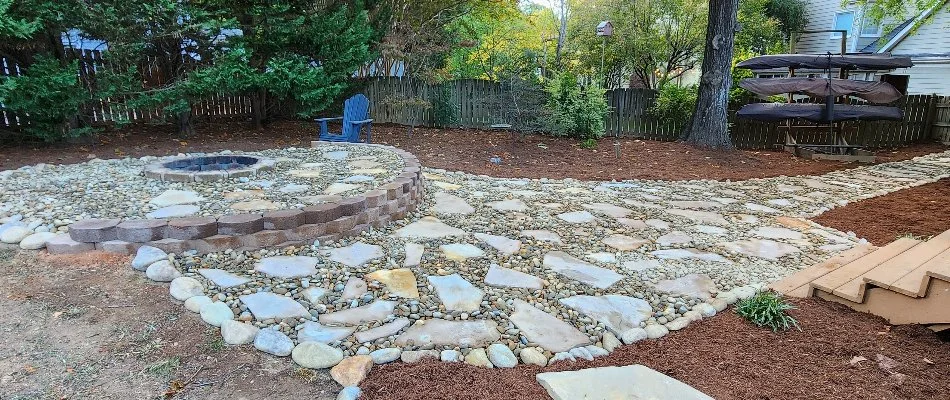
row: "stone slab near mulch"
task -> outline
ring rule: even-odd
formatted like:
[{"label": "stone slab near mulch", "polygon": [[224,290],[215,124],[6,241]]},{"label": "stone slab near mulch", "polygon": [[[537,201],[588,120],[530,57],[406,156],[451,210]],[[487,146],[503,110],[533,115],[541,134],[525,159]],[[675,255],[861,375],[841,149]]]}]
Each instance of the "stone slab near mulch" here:
[{"label": "stone slab near mulch", "polygon": [[[424,172],[427,189],[423,205],[404,220],[351,238],[269,250],[170,255],[147,269],[170,262],[180,274],[151,274],[172,279],[170,290],[173,298],[199,304],[195,308],[209,324],[221,323],[222,331],[235,323],[256,329],[253,342],[256,349],[278,356],[291,356],[299,366],[332,366],[348,357],[369,356],[375,365],[400,360],[409,363],[430,359],[507,369],[520,364],[543,365],[602,358],[622,344],[657,339],[724,310],[728,304],[753,295],[763,285],[863,241],[808,222],[804,218],[853,201],[923,184],[950,175],[950,154],[937,154],[906,162],[867,167],[813,177],[792,177],[732,182],[696,181],[675,183],[651,181],[587,182],[568,180],[509,180],[432,170]],[[219,282],[208,270],[228,271],[227,279]],[[247,281],[233,286],[236,277]]]}]

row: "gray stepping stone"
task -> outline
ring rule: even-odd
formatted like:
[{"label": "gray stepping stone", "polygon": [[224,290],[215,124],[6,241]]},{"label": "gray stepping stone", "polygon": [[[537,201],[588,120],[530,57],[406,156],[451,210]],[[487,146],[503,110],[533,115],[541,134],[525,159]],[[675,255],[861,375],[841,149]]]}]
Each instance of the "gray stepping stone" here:
[{"label": "gray stepping stone", "polygon": [[603,239],[602,242],[606,245],[617,250],[624,251],[632,251],[646,244],[650,243],[650,241],[645,239],[632,237],[620,234],[613,234]]},{"label": "gray stepping stone", "polygon": [[623,278],[621,275],[611,270],[595,266],[574,257],[566,253],[558,251],[546,253],[543,259],[543,265],[555,272],[566,277],[586,284],[599,289],[606,289]]},{"label": "gray stepping stone", "polygon": [[323,157],[327,159],[334,160],[344,160],[349,156],[349,152],[347,151],[329,151],[331,152],[327,152],[323,153]]},{"label": "gray stepping stone", "polygon": [[457,196],[443,192],[439,192],[434,195],[435,203],[432,209],[435,213],[442,215],[465,215],[475,213],[475,208],[470,205],[463,199]]},{"label": "gray stepping stone", "polygon": [[504,254],[508,254],[509,255],[517,253],[521,247],[521,241],[501,236],[492,235],[483,233],[475,233],[474,236],[480,240]]},{"label": "gray stepping stone", "polygon": [[521,332],[527,339],[552,352],[565,352],[575,347],[590,344],[590,338],[570,324],[532,306],[528,303],[520,299],[514,299],[513,303],[515,312],[510,315],[509,319]]},{"label": "gray stepping stone", "polygon": [[471,312],[479,309],[484,293],[481,289],[479,289],[456,273],[448,276],[428,276],[428,280],[435,290],[439,298],[448,311],[458,311]]},{"label": "gray stepping stone", "polygon": [[273,355],[282,357],[290,355],[294,347],[293,341],[286,335],[275,329],[267,328],[259,331],[254,341],[254,347],[258,350]]},{"label": "gray stepping stone", "polygon": [[383,269],[375,271],[364,276],[365,279],[381,282],[389,290],[390,294],[405,298],[419,298],[419,294],[417,286],[417,282],[414,274],[410,269],[404,268],[398,269]]},{"label": "gray stepping stone", "polygon": [[220,288],[228,288],[241,285],[249,282],[252,280],[220,269],[199,269],[197,272],[207,279],[211,281]]},{"label": "gray stepping stone", "polygon": [[200,212],[200,207],[193,205],[176,205],[172,206],[164,207],[153,211],[146,214],[146,218],[153,219],[160,219],[182,217],[192,216]]},{"label": "gray stepping stone", "polygon": [[559,214],[556,216],[560,219],[568,223],[575,224],[579,224],[592,222],[596,220],[596,217],[587,211],[578,211],[574,212],[571,212]]},{"label": "gray stepping stone", "polygon": [[302,298],[312,304],[317,304],[328,292],[328,290],[323,288],[317,287],[310,287],[301,291],[300,294]]},{"label": "gray stepping stone", "polygon": [[511,211],[514,212],[523,212],[528,209],[528,205],[523,201],[519,199],[509,199],[511,200],[506,200],[488,203],[489,206],[498,211],[507,212]]},{"label": "gray stepping stone", "polygon": [[485,255],[484,251],[473,245],[465,243],[466,244],[449,244],[441,245],[440,249],[445,257],[450,260],[459,261],[463,261],[470,258],[479,258]]},{"label": "gray stepping stone", "polygon": [[659,230],[668,230],[671,226],[669,222],[663,220],[655,219],[649,219],[643,222],[647,225],[652,228]]},{"label": "gray stepping stone", "polygon": [[289,194],[306,192],[310,189],[310,185],[302,184],[288,184],[278,189],[282,193],[287,193]]},{"label": "gray stepping stone", "polygon": [[634,259],[621,262],[621,267],[625,270],[635,272],[639,272],[655,268],[658,268],[662,266],[661,262],[659,260],[640,258],[636,258]]},{"label": "gray stepping stone", "polygon": [[374,181],[375,179],[374,177],[365,175],[355,175],[342,179],[341,182],[346,183],[362,183]]},{"label": "gray stepping stone", "polygon": [[196,192],[191,191],[173,190],[166,190],[166,191],[150,200],[149,203],[158,207],[166,207],[174,205],[189,204],[198,203],[206,200]]},{"label": "gray stepping stone", "polygon": [[796,240],[801,239],[805,236],[800,232],[791,229],[779,227],[759,227],[750,232],[754,235],[769,239],[785,239]]},{"label": "gray stepping stone", "polygon": [[329,324],[358,325],[369,322],[384,321],[393,313],[396,303],[391,301],[381,301],[377,300],[370,304],[358,307],[326,314],[320,314],[319,319],[320,323]]},{"label": "gray stepping stone", "polygon": [[318,263],[318,259],[314,257],[298,256],[276,256],[261,259],[255,266],[254,270],[269,277],[278,278],[297,278],[309,276],[316,273],[316,266]]},{"label": "gray stepping stone", "polygon": [[693,239],[692,237],[682,232],[674,231],[662,236],[657,239],[657,243],[662,246],[683,245],[692,243]]},{"label": "gray stepping stone", "polygon": [[299,326],[302,326],[297,332],[298,343],[312,341],[326,344],[337,341],[340,341],[348,337],[355,332],[356,327],[328,327],[312,321],[308,321]]},{"label": "gray stepping stone", "polygon": [[707,301],[711,299],[711,293],[718,290],[716,284],[709,276],[702,274],[690,274],[671,280],[662,280],[651,286],[658,291],[665,292],[677,296],[686,296],[700,299]]},{"label": "gray stepping stone", "polygon": [[594,296],[582,295],[559,299],[562,304],[604,324],[609,329],[618,335],[631,329],[640,327],[640,323],[650,318],[653,310],[650,304],[644,300],[632,297],[616,295]]},{"label": "gray stepping stone", "polygon": [[758,204],[752,203],[746,203],[745,206],[746,209],[758,212],[767,213],[778,213],[779,210],[766,206]]},{"label": "gray stepping stone", "polygon": [[787,207],[792,206],[792,202],[790,200],[786,199],[772,199],[767,201],[769,202],[767,203],[781,207]]},{"label": "gray stepping stone", "polygon": [[400,318],[388,323],[365,331],[357,332],[355,335],[356,340],[361,343],[371,342],[381,338],[392,336],[396,334],[411,323],[408,318]]},{"label": "gray stepping stone", "polygon": [[357,267],[377,258],[383,257],[385,254],[382,247],[359,242],[348,246],[339,248],[335,248],[328,251],[330,260],[343,264],[350,267]]},{"label": "gray stepping stone", "polygon": [[799,253],[801,251],[796,247],[789,244],[769,240],[757,239],[747,239],[738,241],[719,243],[720,246],[730,251],[750,256],[758,257],[771,260],[776,260],[784,256],[791,254]]},{"label": "gray stepping stone", "polygon": [[714,212],[690,210],[673,209],[669,209],[665,211],[672,215],[676,215],[690,219],[696,222],[717,225],[729,225],[728,221],[726,221],[722,215]]},{"label": "gray stepping stone", "polygon": [[724,205],[718,202],[710,201],[670,201],[669,204],[670,205],[677,208],[688,209],[695,209],[699,210],[720,208]]},{"label": "gray stepping stone", "polygon": [[614,253],[600,252],[596,253],[587,254],[586,258],[590,259],[596,262],[607,264],[613,264],[617,263],[618,259]]},{"label": "gray stepping stone", "polygon": [[663,259],[673,259],[677,260],[692,259],[714,262],[730,263],[730,261],[719,254],[701,251],[694,248],[684,248],[682,249],[671,249],[657,250],[649,253],[654,256]]},{"label": "gray stepping stone", "polygon": [[601,213],[611,217],[617,218],[621,218],[625,217],[633,212],[633,210],[605,203],[594,203],[590,204],[584,204],[583,207],[589,210]]},{"label": "gray stepping stone", "polygon": [[497,323],[491,319],[468,321],[450,321],[442,319],[431,319],[414,325],[395,339],[395,346],[408,346],[410,342],[415,346],[424,347],[429,345],[440,346],[457,346],[463,348],[480,348],[500,340]]},{"label": "gray stepping stone", "polygon": [[506,268],[501,267],[492,263],[484,279],[485,284],[495,287],[505,287],[524,288],[534,290],[540,290],[543,286],[542,279],[532,275]]},{"label": "gray stepping stone", "polygon": [[308,310],[299,303],[291,298],[268,292],[259,292],[248,295],[243,295],[239,297],[242,303],[244,303],[257,320],[275,319],[309,317],[311,316]]},{"label": "gray stepping stone", "polygon": [[661,209],[665,207],[654,203],[636,200],[626,199],[622,199],[623,203],[630,206],[637,208],[652,209]]},{"label": "gray stepping stone", "polygon": [[553,400],[600,399],[623,399],[678,400],[714,400],[710,397],[686,384],[640,364],[620,367],[599,367],[572,371],[540,373],[535,377]]},{"label": "gray stepping stone", "polygon": [[706,225],[696,225],[692,227],[692,230],[702,233],[713,235],[724,235],[728,233],[728,229],[723,228],[714,226]]},{"label": "gray stepping stone", "polygon": [[324,190],[324,194],[329,195],[336,195],[350,191],[356,189],[360,188],[363,186],[346,183],[333,183]]},{"label": "gray stepping stone", "polygon": [[409,243],[405,243],[405,251],[406,257],[404,263],[404,267],[418,266],[421,262],[421,260],[424,254],[425,247],[421,244]]},{"label": "gray stepping stone", "polygon": [[452,227],[443,223],[439,220],[433,217],[424,217],[419,220],[399,229],[395,233],[395,237],[408,238],[433,239],[457,236],[464,236],[465,232],[460,229]]},{"label": "gray stepping stone", "polygon": [[542,241],[558,244],[562,244],[560,236],[556,233],[551,231],[545,230],[525,230],[520,232],[524,236],[532,237],[537,240]]},{"label": "gray stepping stone", "polygon": [[622,218],[616,218],[616,221],[625,227],[631,229],[636,230],[640,230],[647,229],[649,226],[643,221],[638,219]]},{"label": "gray stepping stone", "polygon": [[354,277],[350,277],[347,281],[342,292],[341,298],[345,300],[355,299],[360,297],[365,294],[368,290],[368,286],[366,282],[362,279]]}]

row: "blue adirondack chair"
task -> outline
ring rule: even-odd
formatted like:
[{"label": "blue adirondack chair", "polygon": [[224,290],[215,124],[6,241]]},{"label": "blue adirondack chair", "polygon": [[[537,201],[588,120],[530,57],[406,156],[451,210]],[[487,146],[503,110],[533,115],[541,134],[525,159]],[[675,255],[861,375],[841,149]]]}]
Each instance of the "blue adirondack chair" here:
[{"label": "blue adirondack chair", "polygon": [[[356,143],[360,142],[359,136],[361,131],[364,126],[366,127],[366,143],[370,143],[371,135],[371,124],[373,119],[368,118],[369,106],[369,100],[362,94],[357,94],[346,100],[344,104],[344,116],[332,118],[319,118],[314,120],[320,125],[320,133],[319,138],[321,141],[342,142],[351,142]],[[331,133],[328,129],[328,121],[342,120],[342,133]]]}]

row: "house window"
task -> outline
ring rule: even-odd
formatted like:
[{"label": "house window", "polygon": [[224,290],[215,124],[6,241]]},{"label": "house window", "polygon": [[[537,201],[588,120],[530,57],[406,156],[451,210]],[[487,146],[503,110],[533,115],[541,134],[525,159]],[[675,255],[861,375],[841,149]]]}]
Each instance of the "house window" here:
[{"label": "house window", "polygon": [[[833,29],[836,30],[843,30],[847,31],[847,36],[851,37],[851,33],[854,25],[855,17],[854,12],[848,11],[842,11],[835,14]],[[833,32],[831,37],[840,39],[841,35],[837,32]]]},{"label": "house window", "polygon": [[860,34],[863,37],[880,37],[882,32],[882,26],[880,22],[875,22],[869,19],[870,18],[865,18],[863,22],[862,27]]}]

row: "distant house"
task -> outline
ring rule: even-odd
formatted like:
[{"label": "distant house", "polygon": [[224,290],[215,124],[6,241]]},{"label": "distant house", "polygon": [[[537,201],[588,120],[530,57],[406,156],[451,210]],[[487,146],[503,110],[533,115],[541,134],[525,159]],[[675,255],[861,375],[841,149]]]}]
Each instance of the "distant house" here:
[{"label": "distant house", "polygon": [[[950,95],[950,8],[950,4],[945,0],[937,8],[912,12],[905,21],[885,21],[876,24],[866,18],[864,10],[852,2],[845,4],[840,0],[807,0],[809,23],[805,31],[830,30],[847,30],[844,49],[849,53],[891,53],[898,56],[910,56],[916,65],[912,68],[889,71],[852,71],[850,79],[877,80],[884,74],[907,76],[908,94],[936,94]],[[811,54],[841,53],[842,38],[840,33],[825,32],[821,33],[806,33],[799,35],[792,45],[794,53]],[[761,73],[760,76],[766,77],[778,75],[779,71]]]}]

